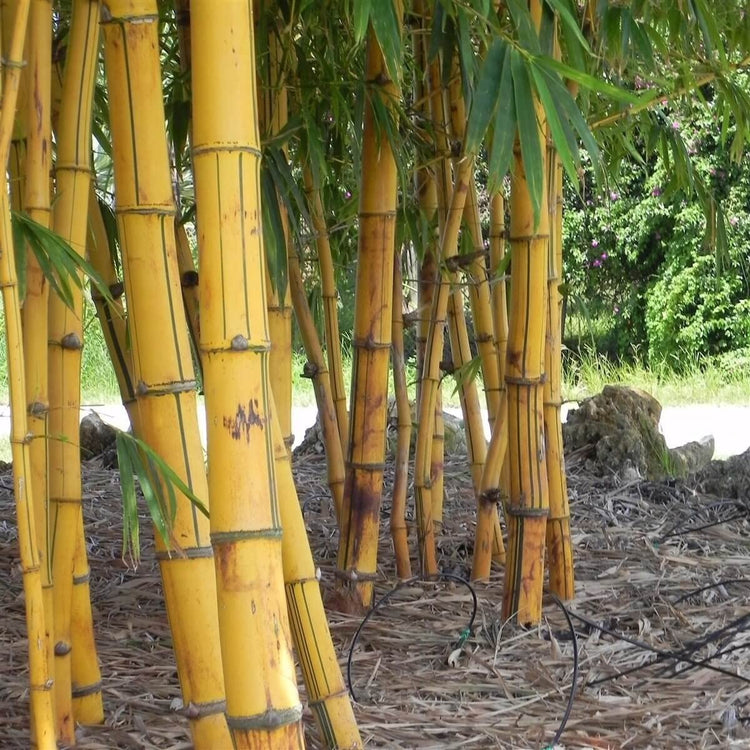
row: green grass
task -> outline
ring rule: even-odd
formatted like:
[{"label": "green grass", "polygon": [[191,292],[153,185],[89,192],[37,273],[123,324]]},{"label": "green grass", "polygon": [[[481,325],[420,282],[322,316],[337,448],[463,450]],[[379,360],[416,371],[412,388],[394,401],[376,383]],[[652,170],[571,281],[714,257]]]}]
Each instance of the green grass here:
[{"label": "green grass", "polygon": [[599,392],[608,384],[622,384],[637,387],[653,395],[662,405],[713,404],[747,404],[750,400],[750,367],[737,360],[736,366],[732,366],[730,357],[698,362],[681,362],[682,371],[677,373],[666,367],[645,368],[642,364],[624,363],[615,363],[601,356],[589,352],[570,358],[566,363],[563,375],[563,399],[576,401]]}]

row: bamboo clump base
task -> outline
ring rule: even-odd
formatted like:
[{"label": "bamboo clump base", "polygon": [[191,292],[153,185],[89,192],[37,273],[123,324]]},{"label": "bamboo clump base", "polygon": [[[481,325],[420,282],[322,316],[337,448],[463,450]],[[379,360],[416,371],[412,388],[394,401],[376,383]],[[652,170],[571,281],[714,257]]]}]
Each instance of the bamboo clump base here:
[{"label": "bamboo clump base", "polygon": [[[475,629],[455,669],[445,662],[472,609],[469,592],[462,586],[423,584],[402,590],[370,620],[358,641],[352,668],[353,683],[361,704],[355,708],[364,740],[373,748],[501,748],[542,747],[550,742],[565,709],[572,672],[572,650],[565,621],[557,608],[546,603],[541,627],[525,631],[500,622],[501,570],[494,570],[489,584],[478,584],[479,607]],[[662,534],[737,515],[736,503],[693,494],[685,484],[634,483],[623,487],[585,475],[570,459],[568,465],[576,558],[577,593],[570,608],[624,634],[670,651],[750,614],[750,583],[712,589],[677,603],[683,595],[719,580],[745,578],[748,521],[731,521],[700,532],[680,534],[655,545]],[[187,722],[178,712],[180,695],[147,518],[142,518],[143,561],[136,572],[122,562],[119,493],[116,472],[100,469],[95,460],[84,466],[84,513],[88,523],[94,616],[104,683],[105,726],[78,728],[79,750],[190,748]],[[653,655],[577,624],[581,651],[579,686],[562,744],[567,748],[720,748],[744,745],[750,685],[703,668],[675,675],[673,666],[664,662],[592,688],[580,685],[652,661]],[[0,720],[5,750],[28,749],[27,681],[24,619],[15,524],[0,522],[0,606],[5,614],[0,636]],[[295,457],[295,477],[325,595],[333,592],[336,549],[331,536],[333,513],[325,484],[325,458],[317,454]],[[438,550],[442,569],[466,576],[472,559],[467,544],[475,513],[474,496],[463,455],[446,457],[446,509]],[[329,612],[332,634],[343,666],[359,617]],[[748,651],[739,648],[716,660],[715,665],[750,678]],[[13,518],[11,473],[0,473],[0,518]],[[387,522],[381,525],[382,569],[394,573]],[[308,748],[321,748],[311,712],[304,708]],[[748,641],[741,633],[720,641],[719,647],[733,647]],[[376,583],[376,599],[394,585],[396,577]],[[390,497],[394,467],[386,469],[386,497]],[[709,655],[704,648],[692,655],[697,661]],[[410,517],[412,557],[414,553],[414,521]]]}]

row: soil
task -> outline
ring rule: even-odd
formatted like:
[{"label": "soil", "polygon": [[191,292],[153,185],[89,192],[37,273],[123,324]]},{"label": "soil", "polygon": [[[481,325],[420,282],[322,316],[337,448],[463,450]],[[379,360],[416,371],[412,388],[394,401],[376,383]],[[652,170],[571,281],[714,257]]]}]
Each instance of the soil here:
[{"label": "soil", "polygon": [[[558,748],[718,748],[750,746],[750,724],[750,593],[747,500],[704,495],[686,482],[631,482],[623,485],[584,473],[575,454],[568,464],[578,594],[567,608],[596,625],[572,617],[580,656],[574,670],[573,636],[561,609],[547,599],[542,625],[525,631],[500,620],[502,570],[496,569],[490,582],[474,586],[479,604],[471,635],[450,667],[447,661],[471,615],[471,592],[462,584],[416,582],[403,588],[375,613],[362,632],[352,657],[352,683],[358,698],[357,715],[368,748],[541,748],[549,746],[562,720],[576,675],[572,709]],[[93,460],[84,466],[85,512],[95,623],[103,675],[106,725],[77,730],[81,750],[190,748],[189,734],[179,709],[179,692],[147,518],[143,517],[143,559],[137,569],[123,560],[118,475]],[[29,748],[25,625],[10,474],[0,474],[0,745],[8,750]],[[322,455],[296,456],[295,471],[306,521],[326,594],[333,591],[336,539]],[[442,570],[467,577],[473,541],[473,495],[464,457],[447,461],[445,519],[439,544]],[[344,669],[352,638],[362,618],[331,612],[331,627]],[[387,593],[395,583],[385,501],[383,513],[379,594]],[[309,748],[321,748],[309,710],[305,711]],[[386,498],[393,477],[389,466]]]}]

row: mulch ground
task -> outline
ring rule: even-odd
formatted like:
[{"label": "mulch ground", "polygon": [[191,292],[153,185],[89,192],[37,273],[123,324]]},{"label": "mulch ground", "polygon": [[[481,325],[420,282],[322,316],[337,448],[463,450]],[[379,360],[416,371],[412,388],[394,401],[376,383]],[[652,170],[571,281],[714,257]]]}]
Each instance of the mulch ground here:
[{"label": "mulch ground", "polygon": [[[447,660],[472,611],[470,589],[456,583],[415,583],[400,590],[370,619],[357,644],[352,661],[352,683],[358,699],[357,717],[369,748],[543,748],[549,746],[563,718],[575,673],[577,679],[570,716],[558,748],[705,748],[750,747],[750,583],[746,503],[703,496],[680,484],[633,483],[626,486],[580,474],[573,460],[569,468],[578,591],[570,605],[580,653],[575,670],[572,633],[561,610],[549,601],[540,627],[525,631],[500,620],[502,570],[489,583],[475,587],[479,602],[473,633],[452,667]],[[179,694],[157,571],[144,517],[143,561],[136,571],[122,561],[118,474],[90,463],[85,469],[85,506],[95,622],[104,683],[106,726],[79,728],[79,747],[86,750],[190,748],[185,721],[177,711]],[[10,474],[0,475],[0,746],[9,750],[28,748],[26,641]],[[473,500],[465,460],[453,459],[446,466],[446,514],[440,545],[442,570],[468,576],[473,534]],[[332,589],[336,542],[321,455],[297,457],[295,469],[308,528],[325,589]],[[331,612],[330,623],[343,665],[360,618]],[[394,568],[384,507],[380,595],[394,587]],[[306,711],[308,747],[320,748],[310,713]]]}]

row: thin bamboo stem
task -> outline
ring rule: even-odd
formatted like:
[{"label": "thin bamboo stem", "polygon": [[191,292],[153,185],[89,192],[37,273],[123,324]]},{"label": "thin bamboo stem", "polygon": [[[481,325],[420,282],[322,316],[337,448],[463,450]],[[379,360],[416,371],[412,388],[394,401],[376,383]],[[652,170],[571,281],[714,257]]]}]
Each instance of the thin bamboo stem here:
[{"label": "thin bamboo stem", "polygon": [[[54,669],[53,580],[50,538],[48,490],[48,438],[47,425],[49,412],[47,351],[49,286],[34,253],[27,247],[26,258],[26,294],[22,310],[28,423],[28,428],[34,439],[29,445],[36,531],[42,576],[49,669]],[[29,76],[32,94],[27,100],[26,122],[28,122],[25,190],[24,201],[28,215],[43,226],[50,226],[50,175],[51,131],[50,116],[51,84],[52,0],[31,0],[28,22],[28,40]]]},{"label": "thin bamboo stem", "polygon": [[[505,618],[516,617],[520,624],[535,624],[540,620],[544,570],[546,525],[549,512],[549,496],[545,455],[543,404],[543,376],[549,223],[546,184],[542,192],[542,205],[539,223],[535,226],[531,199],[520,148],[517,142],[511,182],[511,215],[510,238],[512,246],[511,282],[512,298],[507,355],[506,379],[508,395],[510,494],[507,507],[508,550],[502,613]],[[545,153],[545,124],[543,107],[535,100],[541,150]],[[541,0],[530,0],[531,13],[538,27],[541,22]]]},{"label": "thin bamboo stem", "polygon": [[[158,35],[159,18],[156,0],[108,0],[102,25],[105,43],[105,64],[110,97],[117,217],[123,264],[140,432],[143,438],[207,506],[208,492],[198,425],[195,376],[180,286],[174,228],[175,211],[165,131]],[[184,496],[178,496],[169,545],[157,534],[156,545],[186,716],[189,720],[194,746],[203,750],[233,747],[224,713],[226,709],[217,610],[217,586],[208,520]],[[182,554],[174,554],[173,545],[178,544]]]},{"label": "thin bamboo stem", "polygon": [[[37,748],[48,750],[56,749],[56,730],[51,676],[48,661],[42,580],[36,530],[28,428],[26,414],[27,396],[19,294],[12,240],[11,216],[8,194],[4,189],[0,194],[0,280],[5,320],[9,386],[11,405],[11,441],[14,481],[14,494],[18,527],[18,540],[23,582],[28,640],[29,675],[32,732]],[[0,164],[7,165],[21,71],[23,49],[30,4],[28,0],[20,0],[17,5],[9,45],[4,48],[3,98],[0,113]]]},{"label": "thin bamboo stem", "polygon": [[412,576],[408,542],[408,529],[406,521],[406,507],[409,476],[409,462],[412,424],[405,372],[403,310],[403,298],[401,264],[401,253],[397,253],[394,260],[392,334],[392,366],[397,413],[397,442],[395,460],[395,472],[390,521],[390,528],[396,562],[397,576],[403,580]]},{"label": "thin bamboo stem", "polygon": [[292,637],[313,712],[325,747],[331,750],[362,748],[362,744],[347,690],[344,683],[326,618],[317,571],[312,556],[299,500],[293,477],[290,456],[284,444],[278,419],[272,409],[271,426],[273,437],[277,487],[283,532],[282,541],[282,553],[286,598]]},{"label": "thin bamboo stem", "polygon": [[303,172],[312,226],[315,236],[319,270],[321,281],[321,295],[323,304],[326,353],[331,382],[331,387],[342,451],[346,454],[348,437],[349,423],[346,388],[343,372],[341,342],[338,317],[338,295],[329,236],[319,186],[315,185],[311,168],[306,166]]},{"label": "thin bamboo stem", "polygon": [[92,266],[109,290],[112,301],[107,300],[97,290],[92,290],[92,296],[102,330],[104,340],[112,363],[121,397],[134,433],[139,434],[138,425],[138,412],[135,388],[135,379],[132,351],[128,343],[127,316],[123,303],[124,293],[124,286],[118,277],[110,250],[106,229],[97,197],[92,183],[89,202],[89,230],[87,242],[87,255]]},{"label": "thin bamboo stem", "polygon": [[[85,555],[79,439],[81,359],[83,343],[83,292],[72,285],[73,306],[69,309],[57,295],[50,295],[48,352],[49,372],[49,434],[55,436],[49,445],[49,494],[54,582],[55,684],[59,739],[72,744],[75,740],[75,720],[97,723],[103,718],[96,651],[78,653],[77,660],[84,674],[95,676],[91,685],[72,684],[72,651],[75,637],[72,628],[73,585],[74,567],[82,575],[88,564],[75,557]],[[56,196],[53,211],[53,229],[82,257],[85,252],[90,181],[91,117],[98,48],[98,22],[100,3],[89,0],[75,0],[63,77],[61,108],[56,131],[57,157],[55,170]],[[72,696],[73,689],[88,691],[89,698],[84,705],[85,716],[75,717]],[[86,635],[93,626],[86,626],[83,644],[86,648],[93,646]],[[75,622],[81,624],[86,612],[77,612]]]},{"label": "thin bamboo stem", "polygon": [[327,365],[320,343],[312,314],[308,303],[298,257],[295,253],[289,256],[289,281],[294,309],[300,334],[308,361],[305,366],[304,374],[312,380],[326,453],[328,482],[337,520],[341,517],[345,476],[345,468],[338,427],[336,410],[332,394],[331,381]]},{"label": "thin bamboo stem", "polygon": [[[193,147],[200,253],[201,342],[208,430],[208,472],[211,501],[211,541],[215,551],[219,627],[227,694],[226,716],[235,749],[303,747],[300,701],[298,697],[282,565],[282,521],[279,507],[272,422],[275,411],[269,372],[270,349],[265,279],[266,267],[260,228],[260,141],[258,123],[252,4],[242,0],[226,0],[219,14],[212,0],[191,0],[193,74]],[[238,90],[248,94],[238,99]]]},{"label": "thin bamboo stem", "polygon": [[371,602],[376,571],[387,418],[388,367],[390,355],[392,314],[392,284],[397,193],[397,170],[388,135],[376,122],[372,98],[377,96],[385,107],[391,107],[400,94],[396,82],[391,80],[372,26],[368,32],[365,73],[369,91],[365,106],[359,220],[359,243],[354,324],[350,427],[346,464],[347,470],[337,567],[343,593],[357,606],[368,607]]}]

